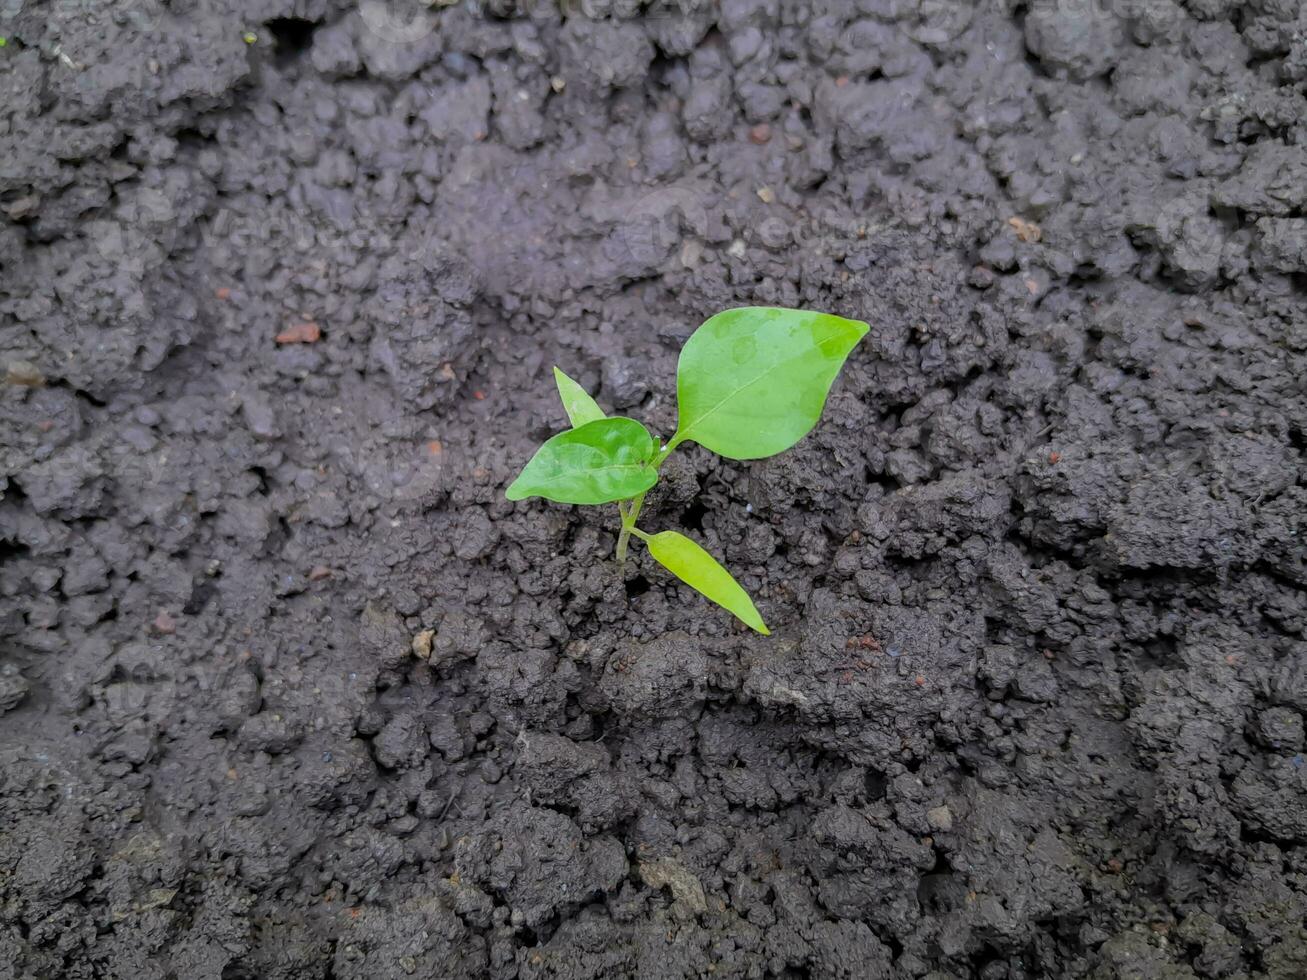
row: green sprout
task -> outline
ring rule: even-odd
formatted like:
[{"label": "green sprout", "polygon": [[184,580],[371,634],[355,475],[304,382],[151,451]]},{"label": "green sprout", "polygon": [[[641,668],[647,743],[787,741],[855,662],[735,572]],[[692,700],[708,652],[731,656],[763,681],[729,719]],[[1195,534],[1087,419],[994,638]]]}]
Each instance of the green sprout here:
[{"label": "green sprout", "polygon": [[589,505],[616,502],[621,522],[615,557],[624,562],[631,535],[644,542],[653,558],[672,574],[764,635],[770,633],[747,593],[711,555],[691,539],[673,530],[650,534],[636,526],[647,492],[655,485],[662,462],[682,442],[694,442],[728,459],[749,460],[770,457],[791,448],[817,424],[831,386],[852,349],[869,329],[866,323],[821,313],[770,307],[743,307],[718,313],[700,326],[681,349],[677,369],[678,427],[665,445],[634,418],[608,417],[581,386],[555,367],[555,382],[572,428],[545,441],[505,493],[512,501],[537,496],[560,503]]}]

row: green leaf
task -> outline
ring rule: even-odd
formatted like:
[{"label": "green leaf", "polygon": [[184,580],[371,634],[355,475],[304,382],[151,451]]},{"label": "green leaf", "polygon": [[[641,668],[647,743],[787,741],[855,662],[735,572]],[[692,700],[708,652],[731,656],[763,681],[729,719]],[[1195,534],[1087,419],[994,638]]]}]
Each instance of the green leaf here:
[{"label": "green leaf", "polygon": [[692,440],[722,456],[740,460],[769,457],[792,447],[816,425],[830,388],[851,350],[869,329],[866,323],[821,313],[768,307],[747,307],[728,310],[711,317],[694,332],[680,353],[677,375],[679,426],[671,444]]},{"label": "green leaf", "polygon": [[771,635],[747,593],[735,580],[709,553],[688,537],[672,530],[651,535],[641,535],[653,557],[679,579],[733,614],[747,625],[763,635]]},{"label": "green leaf", "polygon": [[536,496],[563,503],[597,504],[630,498],[647,490],[656,482],[657,474],[651,463],[658,445],[642,424],[630,418],[614,417],[596,420],[553,436],[542,445],[505,493],[509,500],[518,500]]},{"label": "green leaf", "polygon": [[590,395],[575,381],[555,366],[553,371],[561,401],[572,426],[577,427],[589,422],[605,418],[605,414]]}]

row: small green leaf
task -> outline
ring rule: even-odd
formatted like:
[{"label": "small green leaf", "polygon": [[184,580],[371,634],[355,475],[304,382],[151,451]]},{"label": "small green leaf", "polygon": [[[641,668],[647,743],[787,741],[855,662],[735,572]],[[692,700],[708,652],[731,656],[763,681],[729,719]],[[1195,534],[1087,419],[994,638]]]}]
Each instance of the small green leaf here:
[{"label": "small green leaf", "polygon": [[614,417],[596,420],[553,436],[542,445],[505,493],[509,500],[518,500],[536,496],[563,503],[598,504],[630,498],[647,490],[656,482],[657,474],[651,463],[658,446],[644,426],[630,418]]},{"label": "small green leaf", "polygon": [[747,593],[735,580],[709,553],[688,537],[672,530],[651,535],[641,535],[653,557],[679,579],[733,614],[747,625],[763,635],[771,635]]},{"label": "small green leaf", "polygon": [[572,426],[577,427],[589,422],[607,417],[590,395],[575,381],[555,366],[553,370],[560,398]]},{"label": "small green leaf", "polygon": [[767,307],[743,307],[722,312],[705,321],[686,342],[679,357],[677,379],[679,426],[671,444],[692,440],[722,456],[734,459],[754,459],[772,456],[793,446],[816,425],[832,384],[853,347],[867,332],[868,324],[822,313]]}]

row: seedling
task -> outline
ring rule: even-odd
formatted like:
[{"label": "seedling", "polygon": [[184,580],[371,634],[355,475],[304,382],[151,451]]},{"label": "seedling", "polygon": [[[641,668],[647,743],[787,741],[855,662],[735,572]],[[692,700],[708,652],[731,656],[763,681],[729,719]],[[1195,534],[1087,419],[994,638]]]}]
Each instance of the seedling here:
[{"label": "seedling", "polygon": [[511,501],[537,496],[570,505],[616,503],[621,522],[615,557],[625,562],[630,536],[644,542],[653,558],[671,573],[763,635],[770,633],[747,593],[711,555],[691,539],[673,530],[650,534],[636,526],[646,494],[656,483],[661,465],[680,443],[693,441],[728,459],[747,460],[770,457],[791,448],[817,424],[832,384],[852,349],[868,330],[866,323],[821,313],[770,307],[744,307],[721,312],[701,324],[680,352],[677,370],[678,428],[665,445],[634,418],[608,417],[581,386],[555,367],[555,382],[572,428],[545,441],[505,493]]}]

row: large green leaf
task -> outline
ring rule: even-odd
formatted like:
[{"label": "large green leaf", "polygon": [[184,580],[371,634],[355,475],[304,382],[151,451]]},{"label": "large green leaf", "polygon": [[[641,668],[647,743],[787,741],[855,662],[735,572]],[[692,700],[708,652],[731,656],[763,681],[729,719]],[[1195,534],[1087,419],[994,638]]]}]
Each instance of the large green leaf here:
[{"label": "large green leaf", "polygon": [[560,398],[572,426],[577,427],[589,422],[605,418],[605,414],[583,387],[555,366],[553,370]]},{"label": "large green leaf", "polygon": [[641,535],[653,557],[679,579],[733,614],[750,627],[766,636],[771,634],[747,593],[735,580],[710,554],[691,539],[675,531],[665,531],[651,535]]},{"label": "large green leaf", "polygon": [[679,425],[672,442],[695,441],[721,456],[734,459],[757,459],[777,454],[796,444],[818,421],[831,385],[853,347],[867,332],[868,324],[822,313],[767,307],[745,307],[725,311],[708,319],[687,341],[680,354],[677,375]]},{"label": "large green leaf", "polygon": [[651,463],[658,446],[643,425],[630,418],[614,417],[596,420],[556,435],[545,442],[506,491],[509,500],[518,500],[536,496],[563,503],[597,504],[630,498],[649,489],[656,482],[657,474]]}]

